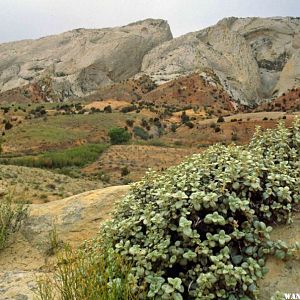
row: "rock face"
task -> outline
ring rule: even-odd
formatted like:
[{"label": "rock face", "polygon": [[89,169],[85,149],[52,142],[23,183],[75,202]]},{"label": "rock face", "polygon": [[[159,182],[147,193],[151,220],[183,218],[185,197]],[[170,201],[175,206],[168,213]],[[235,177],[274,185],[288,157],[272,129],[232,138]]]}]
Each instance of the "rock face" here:
[{"label": "rock face", "polygon": [[215,72],[223,86],[234,98],[242,103],[247,104],[280,94],[290,88],[300,86],[300,66],[299,62],[300,32],[300,18],[284,18],[227,18],[222,20],[214,26],[173,39],[151,50],[143,59],[142,72],[149,75],[158,83],[164,82],[191,72],[211,69]]},{"label": "rock face", "polygon": [[77,246],[86,239],[94,237],[99,230],[100,224],[109,218],[112,210],[116,202],[120,200],[127,192],[130,186],[116,186],[87,192],[61,200],[59,200],[44,204],[32,204],[29,208],[29,216],[19,233],[15,236],[12,244],[0,252],[0,299],[5,299],[9,300],[14,299],[36,299],[35,291],[37,287],[36,278],[48,271],[49,265],[54,258],[47,254],[51,248],[51,240],[49,236],[55,226],[58,239],[73,246]]},{"label": "rock face", "polygon": [[145,54],[154,47],[172,38],[171,32],[168,23],[163,20],[148,19],[121,27],[101,29],[78,29],[57,35],[50,36],[36,40],[27,40],[0,45],[0,93],[32,82],[40,79],[44,90],[51,88],[57,96],[65,97],[75,95],[80,96],[91,92],[99,87],[129,78],[140,71],[142,60]]},{"label": "rock face", "polygon": [[279,95],[291,88],[300,86],[300,18],[277,17],[275,18],[226,18],[211,27],[173,39],[170,29],[166,21],[150,19],[115,28],[90,30],[78,29],[65,33],[36,40],[28,40],[0,45],[0,93],[29,84],[29,88],[12,94],[4,94],[6,98],[16,98],[16,95],[37,94],[42,100],[63,99],[68,97],[88,95],[100,88],[135,76],[139,78],[143,74],[149,75],[158,84],[195,72],[204,73],[208,70],[215,73],[217,80],[236,101],[245,104],[257,103]]}]

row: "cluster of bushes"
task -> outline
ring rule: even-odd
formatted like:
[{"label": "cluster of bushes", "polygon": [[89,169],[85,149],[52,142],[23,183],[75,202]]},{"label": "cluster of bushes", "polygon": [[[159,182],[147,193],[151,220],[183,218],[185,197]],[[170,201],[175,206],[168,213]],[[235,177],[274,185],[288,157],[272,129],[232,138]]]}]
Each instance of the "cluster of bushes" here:
[{"label": "cluster of bushes", "polygon": [[76,166],[77,167],[81,167],[87,164],[96,160],[100,155],[108,146],[104,144],[87,144],[76,147],[63,150],[55,151],[35,156],[31,156],[14,158],[5,158],[1,160],[1,164],[10,164],[30,167],[47,168],[60,168]]},{"label": "cluster of bushes", "polygon": [[[86,248],[91,253],[99,253],[102,258],[107,252],[122,256],[125,266],[129,266],[126,283],[122,286],[123,273],[117,274],[110,278],[107,287],[118,281],[125,291],[129,285],[133,294],[119,299],[132,299],[138,295],[142,299],[197,299],[201,300],[218,299],[241,300],[257,299],[259,293],[257,282],[266,272],[265,264],[268,255],[274,255],[281,260],[289,257],[295,249],[291,249],[283,241],[271,241],[270,234],[273,224],[291,222],[291,214],[294,206],[300,200],[300,122],[296,121],[290,129],[281,124],[275,130],[257,131],[248,147],[214,145],[204,152],[193,156],[181,164],[162,173],[149,172],[143,180],[133,185],[130,192],[123,200],[114,214],[114,219],[104,226],[98,239],[93,242],[91,248]],[[99,269],[98,278],[102,278],[103,271]],[[104,251],[100,245],[106,245]]]},{"label": "cluster of bushes", "polygon": [[120,112],[125,113],[133,112],[134,111],[138,111],[138,107],[135,105],[132,105],[128,106],[121,108]]},{"label": "cluster of bushes", "polygon": [[47,112],[44,106],[37,106],[36,108],[32,109],[29,113],[30,117],[31,115],[35,118],[39,118],[44,117],[47,115]]}]

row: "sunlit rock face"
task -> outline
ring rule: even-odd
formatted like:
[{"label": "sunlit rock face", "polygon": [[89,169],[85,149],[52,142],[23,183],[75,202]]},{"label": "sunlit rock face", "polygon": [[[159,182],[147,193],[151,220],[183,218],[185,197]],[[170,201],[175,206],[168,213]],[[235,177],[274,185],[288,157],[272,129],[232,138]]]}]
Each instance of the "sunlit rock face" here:
[{"label": "sunlit rock face", "polygon": [[158,83],[167,81],[187,73],[193,72],[198,70],[202,72],[208,68],[214,71],[225,88],[234,98],[246,104],[258,102],[263,99],[278,95],[290,88],[300,85],[300,67],[299,58],[300,36],[300,18],[281,18],[227,18],[220,21],[214,26],[170,40],[153,49],[144,57],[142,67],[143,72],[150,75]]},{"label": "sunlit rock face", "polygon": [[79,96],[91,93],[98,88],[131,77],[140,71],[143,57],[150,50],[156,46],[173,38],[168,23],[163,20],[148,19],[121,27],[100,29],[77,29],[57,35],[50,36],[36,40],[26,40],[17,42],[7,43],[0,45],[0,92],[12,89],[42,79],[45,85],[50,85],[54,92],[64,97],[75,95]]}]

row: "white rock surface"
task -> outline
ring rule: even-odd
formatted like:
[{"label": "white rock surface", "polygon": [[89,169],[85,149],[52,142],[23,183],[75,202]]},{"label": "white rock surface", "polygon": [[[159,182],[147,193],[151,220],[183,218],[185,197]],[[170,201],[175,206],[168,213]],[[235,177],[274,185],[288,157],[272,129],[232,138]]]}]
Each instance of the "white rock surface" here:
[{"label": "white rock surface", "polygon": [[140,71],[141,63],[144,56],[149,50],[165,41],[170,40],[172,36],[168,23],[163,20],[148,19],[121,27],[100,29],[77,29],[57,35],[50,36],[36,40],[26,40],[17,42],[7,43],[0,45],[0,92],[24,85],[40,78],[49,78],[53,79],[51,83],[55,91],[63,97],[71,95],[79,95],[87,94],[99,87],[121,80],[127,79]]},{"label": "white rock surface", "polygon": [[257,102],[261,99],[269,98],[274,94],[279,94],[288,89],[300,84],[299,74],[300,70],[299,57],[300,37],[300,18],[287,18],[227,18],[220,21],[214,26],[176,38],[152,49],[143,59],[142,72],[148,74],[158,83],[164,82],[172,79],[176,76],[196,71],[204,72],[206,68],[214,70],[223,85],[232,96],[243,103]]},{"label": "white rock surface", "polygon": [[58,35],[51,36],[35,40],[28,40],[0,45],[0,93],[7,90],[27,84],[35,80],[42,79],[50,85],[56,96],[62,99],[69,96],[81,96],[91,93],[100,87],[135,76],[147,74],[159,84],[193,72],[203,73],[208,69],[213,70],[218,77],[220,82],[233,98],[245,104],[256,103],[283,93],[287,90],[300,85],[300,65],[299,61],[300,37],[300,18],[283,17],[263,18],[231,18],[222,19],[214,26],[173,39],[169,26],[166,21],[149,19],[121,27],[104,29],[78,29]]}]

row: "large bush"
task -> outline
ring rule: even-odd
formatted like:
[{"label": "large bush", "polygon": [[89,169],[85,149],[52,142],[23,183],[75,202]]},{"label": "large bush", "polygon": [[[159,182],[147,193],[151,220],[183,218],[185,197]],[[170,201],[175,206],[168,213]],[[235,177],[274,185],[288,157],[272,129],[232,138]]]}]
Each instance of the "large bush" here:
[{"label": "large bush", "polygon": [[149,139],[149,135],[148,132],[141,127],[135,126],[133,129],[133,131],[134,135],[144,140],[148,140]]},{"label": "large bush", "polygon": [[99,236],[84,251],[60,260],[55,278],[41,285],[40,294],[42,299],[54,299],[50,293],[54,291],[60,295],[59,299],[175,299],[196,299],[200,300],[215,299],[243,300],[256,299],[258,294],[257,281],[266,273],[265,262],[268,255],[273,255],[282,259],[291,254],[291,249],[281,241],[271,241],[269,234],[274,223],[290,222],[293,205],[299,201],[300,175],[299,153],[300,149],[300,126],[297,120],[289,130],[281,124],[275,130],[257,131],[249,146],[243,147],[215,145],[201,154],[194,155],[179,166],[171,168],[163,173],[150,173],[140,182],[133,185],[131,191],[120,204],[114,215],[114,219],[104,226]]},{"label": "large bush", "polygon": [[132,267],[130,272],[135,285],[134,292],[145,292],[145,298],[156,299],[197,299],[201,300],[212,299],[257,299],[257,280],[265,274],[265,263],[267,255],[273,254],[282,259],[288,254],[288,248],[284,243],[271,241],[269,235],[273,223],[290,222],[292,206],[299,201],[300,177],[300,165],[299,161],[300,141],[299,123],[297,120],[291,129],[287,129],[281,124],[274,130],[269,130],[265,132],[257,131],[249,146],[245,147],[215,145],[201,154],[195,155],[176,167],[171,168],[162,174],[150,173],[140,182],[133,185],[131,191],[119,206],[112,221],[103,227],[102,238],[110,241],[112,250],[121,255]]}]

